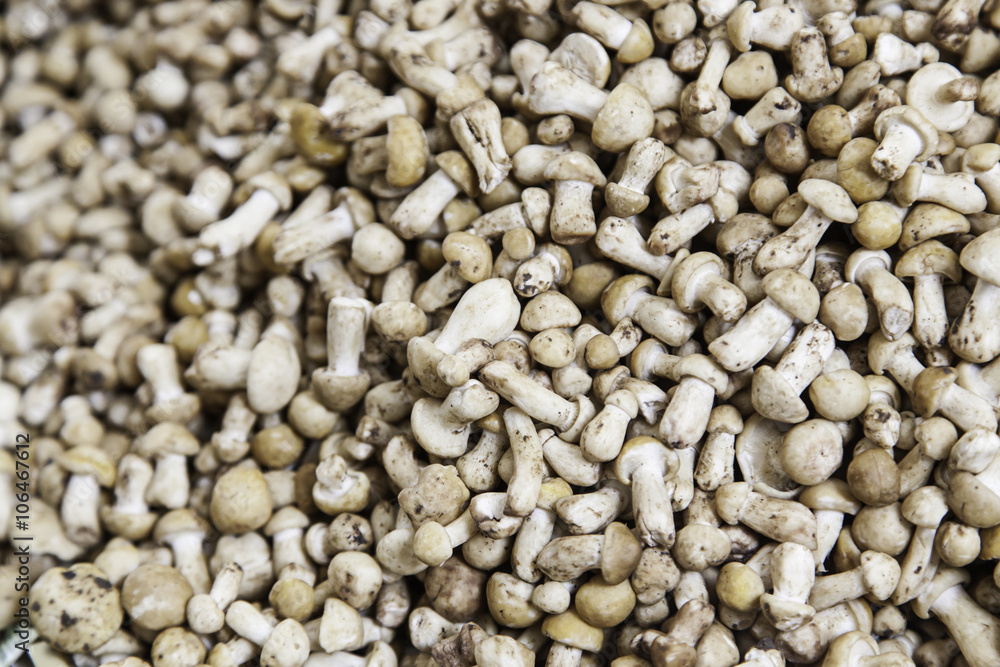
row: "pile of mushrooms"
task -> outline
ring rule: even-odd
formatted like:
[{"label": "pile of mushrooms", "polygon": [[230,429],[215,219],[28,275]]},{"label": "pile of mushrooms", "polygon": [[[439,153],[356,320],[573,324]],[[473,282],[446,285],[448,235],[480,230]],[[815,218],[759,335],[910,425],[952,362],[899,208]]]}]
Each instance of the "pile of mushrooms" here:
[{"label": "pile of mushrooms", "polygon": [[[0,508],[0,626],[13,629],[28,608],[34,664],[139,667],[433,667],[585,667],[1000,666],[1000,456],[1000,3],[977,0],[636,0],[164,0],[11,0],[0,20]],[[15,522],[14,493],[27,493],[30,518]],[[17,587],[27,543],[30,591]],[[6,666],[22,654],[11,641],[0,647]]]}]

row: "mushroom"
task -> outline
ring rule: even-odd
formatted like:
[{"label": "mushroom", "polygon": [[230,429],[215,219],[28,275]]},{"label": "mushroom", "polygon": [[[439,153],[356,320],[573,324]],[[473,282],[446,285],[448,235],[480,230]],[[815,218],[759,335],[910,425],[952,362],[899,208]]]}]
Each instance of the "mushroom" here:
[{"label": "mushroom", "polygon": [[767,418],[790,423],[797,423],[805,420],[808,415],[808,410],[799,395],[821,372],[823,366],[836,347],[833,334],[822,324],[812,322],[802,329],[782,356],[778,364],[773,368],[765,366],[758,367],[754,373],[751,395],[754,406],[758,413]]},{"label": "mushroom", "polygon": [[919,618],[929,618],[932,613],[946,626],[951,637],[956,641],[963,656],[971,667],[985,667],[1000,661],[1000,620],[980,607],[960,585],[969,581],[969,575],[966,571],[949,568],[939,568],[938,572],[910,605]]},{"label": "mushroom", "polygon": [[819,295],[814,285],[800,273],[791,268],[780,268],[767,274],[761,283],[767,297],[744,314],[730,330],[713,340],[708,347],[709,351],[724,368],[734,373],[748,369],[765,357],[770,350],[796,319],[806,323],[814,321],[819,309]]},{"label": "mushroom", "polygon": [[161,344],[144,345],[136,354],[136,363],[139,371],[149,384],[153,394],[152,403],[146,411],[147,417],[155,424],[165,422],[188,423],[200,409],[200,400],[197,394],[184,392],[177,366],[176,350],[173,346]]},{"label": "mushroom", "polygon": [[453,388],[444,401],[432,398],[422,398],[414,403],[410,420],[413,436],[427,452],[435,456],[450,458],[458,457],[464,454],[468,447],[468,439],[474,422],[494,412],[499,405],[499,397],[477,380],[470,380],[463,385]]},{"label": "mushroom", "polygon": [[728,272],[727,268],[717,256],[708,252],[699,252],[690,255],[679,263],[674,270],[671,286],[671,294],[680,308],[688,312],[696,312],[707,306],[717,316],[728,323],[738,319],[746,309],[746,296],[726,279]]},{"label": "mushroom", "polygon": [[165,422],[156,425],[138,439],[135,444],[136,454],[156,460],[156,469],[152,480],[146,490],[145,498],[148,503],[170,509],[180,509],[188,504],[190,489],[188,470],[188,457],[193,456],[199,452],[199,442],[186,427],[177,423]]},{"label": "mushroom", "polygon": [[118,631],[123,621],[122,604],[117,590],[98,567],[89,563],[76,563],[68,568],[54,567],[41,574],[31,587],[29,609],[30,621],[41,637],[58,649],[70,653],[87,653],[103,645]]},{"label": "mushroom", "polygon": [[577,441],[584,428],[597,412],[587,396],[577,395],[569,402],[518,371],[515,367],[505,361],[494,361],[481,368],[480,375],[482,382],[533,418],[556,427],[561,437],[570,442]]},{"label": "mushroom", "polygon": [[916,526],[908,551],[901,565],[901,574],[892,597],[893,604],[900,605],[913,599],[921,592],[935,574],[937,567],[934,556],[934,544],[937,530],[948,509],[946,492],[942,489],[932,486],[925,486],[914,491],[905,498],[902,505],[903,516]]},{"label": "mushroom", "polygon": [[596,234],[597,228],[591,199],[594,187],[602,188],[606,185],[607,179],[592,158],[577,150],[554,157],[546,166],[544,172],[545,179],[555,182],[552,209],[550,220],[550,233],[555,242],[567,245],[573,245],[585,242]]},{"label": "mushroom", "polygon": [[615,474],[619,481],[632,487],[633,509],[640,538],[649,546],[671,547],[676,537],[675,533],[671,500],[679,463],[676,453],[654,438],[643,436],[626,441],[615,461]]},{"label": "mushroom", "polygon": [[782,542],[794,542],[811,550],[816,548],[816,519],[807,507],[796,501],[773,498],[752,491],[750,485],[745,482],[736,482],[719,487],[716,493],[716,508],[721,519],[732,526],[740,522],[767,536]]},{"label": "mushroom", "polygon": [[893,194],[900,206],[910,206],[917,201],[926,201],[941,204],[963,214],[971,214],[985,211],[987,204],[987,198],[981,189],[976,186],[974,176],[963,172],[947,174],[934,174],[925,172],[922,166],[915,164],[907,168],[902,178],[893,185]]},{"label": "mushroom", "polygon": [[57,459],[58,464],[70,474],[62,499],[60,515],[69,538],[82,546],[93,546],[101,540],[101,530],[99,517],[100,487],[109,488],[115,483],[116,469],[110,457],[104,450],[89,445],[81,445],[60,454]]},{"label": "mushroom", "polygon": [[234,467],[219,476],[212,491],[209,510],[212,523],[220,532],[239,534],[255,530],[264,526],[272,515],[272,500],[270,490],[262,473],[255,468],[243,467]]},{"label": "mushroom", "polygon": [[817,521],[817,547],[813,552],[817,571],[821,573],[826,571],[825,563],[839,536],[843,525],[845,514],[856,515],[863,505],[853,496],[847,483],[842,480],[831,478],[805,489],[799,497],[800,502],[813,511]]},{"label": "mushroom", "polygon": [[327,320],[327,337],[328,367],[313,370],[312,379],[313,390],[324,405],[331,410],[340,411],[351,407],[361,400],[371,383],[370,375],[358,365],[373,305],[367,300],[349,297],[335,297],[328,303]]},{"label": "mushroom", "polygon": [[144,630],[156,631],[183,624],[186,614],[186,606],[193,593],[190,585],[185,577],[175,568],[155,563],[147,563],[133,570],[125,579],[122,586],[121,604],[135,625]]},{"label": "mushroom", "polygon": [[887,109],[878,116],[875,122],[875,137],[880,142],[871,159],[872,166],[879,175],[889,181],[900,180],[911,163],[925,160],[937,151],[938,139],[937,129],[914,107],[903,105]]},{"label": "mushroom", "polygon": [[670,345],[677,346],[686,341],[694,331],[696,321],[695,317],[682,311],[672,299],[655,296],[649,293],[655,284],[648,276],[630,275],[617,279],[606,289],[601,298],[601,305],[605,314],[612,323],[617,325],[623,318],[628,317],[632,319],[651,335]]},{"label": "mushroom", "polygon": [[191,260],[196,266],[208,266],[217,261],[235,256],[239,251],[252,245],[268,222],[280,211],[288,209],[292,201],[292,194],[287,181],[276,173],[269,171],[252,176],[247,182],[249,198],[226,218],[212,223],[201,229]]},{"label": "mushroom", "polygon": [[624,217],[641,214],[649,205],[649,197],[645,193],[649,185],[668,157],[668,149],[662,142],[652,136],[635,143],[629,151],[624,170],[617,182],[612,181],[607,183],[605,191],[605,201],[614,215]]},{"label": "mushroom", "polygon": [[207,634],[221,630],[225,623],[225,611],[232,602],[236,600],[239,590],[243,575],[243,569],[233,561],[224,565],[216,575],[209,592],[192,596],[188,601],[186,608],[186,617],[189,627],[196,632]]},{"label": "mushroom", "polygon": [[263,614],[245,601],[239,600],[230,605],[226,613],[226,623],[235,633],[260,647],[260,664],[276,667],[301,667],[308,657],[310,645],[309,638],[301,624],[293,619],[286,619],[273,626]]},{"label": "mushroom", "polygon": [[852,253],[845,266],[845,276],[847,280],[859,285],[867,294],[878,310],[880,328],[884,336],[890,340],[896,340],[910,329],[914,314],[913,301],[908,291],[900,280],[894,276],[890,270],[892,262],[886,251],[873,251],[860,248]]},{"label": "mushroom", "polygon": [[952,132],[960,129],[968,123],[974,111],[974,102],[979,92],[979,83],[973,77],[964,77],[958,69],[946,63],[937,62],[925,65],[911,75],[906,90],[906,104],[918,110],[941,132]]},{"label": "mushroom", "polygon": [[952,323],[948,338],[949,345],[953,351],[965,360],[980,363],[989,362],[1000,354],[1000,333],[981,315],[992,310],[992,305],[1000,291],[1000,276],[994,275],[991,263],[987,258],[993,256],[993,245],[1000,236],[1000,231],[988,231],[977,237],[962,249],[960,256],[961,266],[978,278],[971,298],[959,318]]},{"label": "mushroom", "polygon": [[207,565],[202,552],[202,546],[209,529],[208,522],[192,510],[186,508],[173,510],[164,515],[157,521],[153,536],[156,541],[169,547],[173,550],[175,568],[188,580],[195,595],[208,593],[210,586],[210,578]]},{"label": "mushroom", "polygon": [[812,662],[821,658],[831,642],[836,638],[853,631],[860,631],[867,635],[872,629],[872,613],[868,603],[862,600],[853,600],[818,612],[811,621],[792,631],[779,633],[775,638],[775,642],[783,655],[794,662]]},{"label": "mushroom", "polygon": [[854,223],[857,219],[858,213],[846,191],[834,183],[817,179],[806,179],[799,184],[798,193],[808,206],[793,224],[783,232],[765,242],[754,259],[753,268],[758,275],[765,276],[776,269],[785,268],[796,268],[802,265],[832,222]]},{"label": "mushroom", "polygon": [[134,540],[140,540],[148,536],[158,518],[156,514],[151,512],[145,498],[145,494],[153,475],[153,466],[139,455],[128,453],[119,461],[115,484],[115,504],[100,507],[100,517],[106,529],[115,535]]},{"label": "mushroom", "polygon": [[815,27],[804,27],[795,33],[790,46],[790,51],[794,74],[786,77],[785,84],[789,91],[799,100],[806,103],[814,103],[832,95],[842,84],[845,77],[840,67],[831,67],[828,59],[826,41],[821,31]]},{"label": "mushroom", "polygon": [[751,50],[751,44],[758,44],[779,51],[789,50],[796,33],[805,27],[805,19],[801,11],[790,5],[769,7],[756,11],[757,5],[752,2],[743,2],[729,17],[726,24],[729,38],[736,49],[743,53]]},{"label": "mushroom", "polygon": [[592,569],[599,569],[606,583],[614,585],[626,580],[635,570],[643,553],[641,544],[625,525],[615,521],[607,526],[602,535],[579,535],[553,538],[536,559],[536,566],[547,576],[556,581],[569,581]]},{"label": "mushroom", "polygon": [[782,632],[793,630],[808,622],[814,617],[816,610],[807,600],[812,601],[810,592],[813,588],[815,571],[812,552],[805,546],[792,542],[784,542],[771,553],[769,569],[773,591],[760,596],[761,611],[777,630]]}]

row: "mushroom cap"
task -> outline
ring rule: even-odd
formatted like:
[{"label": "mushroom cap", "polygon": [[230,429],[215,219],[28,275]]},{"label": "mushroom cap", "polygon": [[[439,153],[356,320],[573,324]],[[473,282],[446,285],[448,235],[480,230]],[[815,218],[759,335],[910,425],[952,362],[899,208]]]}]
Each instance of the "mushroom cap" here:
[{"label": "mushroom cap", "polygon": [[963,170],[973,172],[971,173],[991,171],[1000,161],[1000,145],[993,143],[986,143],[982,144],[978,144],[968,148],[962,158],[962,162]]},{"label": "mushroom cap", "polygon": [[558,62],[575,74],[595,86],[603,88],[607,82],[611,71],[611,61],[605,48],[598,40],[585,32],[572,32],[561,40],[558,47],[549,54],[548,59]]},{"label": "mushroom cap", "polygon": [[179,533],[199,533],[203,536],[207,534],[210,528],[208,522],[190,508],[173,509],[160,517],[156,524],[153,536],[159,543],[167,540],[173,535]]},{"label": "mushroom cap", "polygon": [[121,604],[136,625],[144,629],[156,631],[183,624],[186,617],[186,604],[193,595],[193,590],[185,577],[176,568],[156,563],[147,563],[133,570],[125,579],[122,586]]},{"label": "mushroom cap", "polygon": [[578,151],[572,151],[555,156],[547,163],[544,170],[544,176],[546,180],[557,181],[576,181],[588,183],[595,187],[604,187],[607,182],[606,177],[593,158],[586,154]]},{"label": "mushroom cap", "polygon": [[59,465],[72,474],[79,475],[93,476],[101,486],[108,488],[114,484],[116,476],[116,467],[110,456],[103,450],[91,445],[79,445],[59,454],[57,458]]},{"label": "mushroom cap", "polygon": [[698,297],[699,288],[703,277],[709,275],[724,277],[727,272],[726,266],[718,256],[710,252],[696,252],[684,259],[675,270],[671,284],[671,296],[682,309],[691,312],[703,309],[705,305]]},{"label": "mushroom cap", "polygon": [[253,468],[234,467],[224,473],[216,480],[210,503],[210,511],[211,521],[217,529],[224,533],[246,533],[264,526],[271,517],[272,509],[272,500],[269,487],[261,471]]},{"label": "mushroom cap", "polygon": [[446,261],[450,263],[462,278],[471,283],[477,283],[489,277],[492,271],[492,252],[489,246],[483,238],[464,231],[451,232],[446,236],[442,245],[442,253]]},{"label": "mushroom cap", "polygon": [[[631,83],[624,82],[618,84],[610,93],[607,100],[598,113],[594,121],[591,136],[595,145],[602,150],[618,153],[627,151],[634,143],[651,135],[654,128],[655,119],[651,105],[641,90]],[[603,187],[604,183],[599,183],[597,187]]]},{"label": "mushroom cap", "polygon": [[879,645],[869,633],[858,631],[851,631],[836,638],[830,645],[823,663],[824,667],[853,667],[861,663],[862,659],[879,655]]},{"label": "mushroom cap", "polygon": [[828,479],[841,465],[843,454],[843,437],[838,427],[834,423],[824,419],[813,419],[797,425],[785,433],[779,455],[783,468],[792,480],[805,486],[812,486]]},{"label": "mushroom cap", "polygon": [[850,369],[840,369],[819,376],[809,386],[809,396],[815,411],[825,418],[834,421],[847,421],[856,417],[864,411],[870,399],[869,385],[861,375]]},{"label": "mushroom cap", "polygon": [[573,608],[561,614],[547,616],[541,626],[542,634],[555,641],[574,648],[595,653],[601,650],[604,642],[604,631],[583,621]]},{"label": "mushroom cap", "polygon": [[751,400],[756,411],[766,418],[782,422],[796,424],[805,420],[809,414],[809,410],[805,403],[788,381],[772,367],[766,366],[759,366],[754,373],[751,388]]},{"label": "mushroom cap", "polygon": [[862,508],[862,503],[855,498],[847,482],[836,478],[832,478],[804,489],[797,501],[814,510],[829,510],[854,515]]},{"label": "mushroom cap", "polygon": [[673,366],[671,370],[671,378],[678,382],[687,377],[696,378],[710,385],[718,394],[723,394],[729,387],[729,375],[715,360],[708,356],[701,354],[690,354],[679,359]]},{"label": "mushroom cap", "polygon": [[948,511],[946,490],[936,486],[924,486],[913,491],[904,499],[901,508],[904,517],[913,524],[920,527],[937,528]]},{"label": "mushroom cap", "polygon": [[710,415],[707,430],[710,433],[723,433],[731,435],[739,434],[743,430],[744,424],[741,416],[738,410],[731,405],[725,404],[714,407]]},{"label": "mushroom cap", "polygon": [[716,248],[724,257],[732,257],[748,246],[759,246],[772,237],[778,234],[781,230],[766,216],[754,213],[741,213],[734,216],[723,225],[716,238]]},{"label": "mushroom cap", "polygon": [[369,372],[362,369],[359,374],[351,376],[336,375],[330,367],[324,366],[314,370],[311,376],[311,382],[312,390],[324,406],[335,412],[348,410],[360,401],[370,386],[372,381]]},{"label": "mushroom cap", "polygon": [[651,277],[640,274],[631,274],[617,279],[608,286],[601,297],[601,306],[605,316],[615,325],[631,313],[631,298],[637,291],[645,291],[651,294],[655,291],[655,283]]},{"label": "mushroom cap", "polygon": [[561,293],[553,290],[549,290],[534,297],[525,305],[520,320],[521,325],[525,332],[534,333],[555,328],[574,327],[580,323],[582,315],[578,306],[568,297]]},{"label": "mushroom cap", "polygon": [[871,166],[871,159],[878,145],[875,141],[867,137],[860,137],[847,141],[836,156],[837,160],[837,180],[855,203],[862,204],[879,200],[888,192],[890,183],[881,177]]},{"label": "mushroom cap", "polygon": [[260,665],[270,667],[291,667],[304,664],[310,653],[310,639],[305,629],[298,621],[291,619],[285,619],[274,627],[261,649]]},{"label": "mushroom cap", "polygon": [[478,183],[478,177],[472,165],[463,153],[457,149],[442,152],[435,156],[435,162],[462,190],[467,196],[476,197],[480,194]]},{"label": "mushroom cap", "polygon": [[753,489],[747,482],[733,482],[719,487],[715,497],[717,513],[721,519],[730,525],[735,525],[739,522],[744,506],[749,499]]},{"label": "mushroom cap", "polygon": [[916,246],[907,251],[900,257],[895,266],[894,273],[899,279],[923,276],[938,275],[953,283],[961,280],[962,270],[957,253],[943,244],[935,240],[930,240]]},{"label": "mushroom cap", "polygon": [[200,451],[200,444],[197,438],[182,424],[171,422],[163,422],[154,426],[146,433],[138,438],[134,444],[137,454],[150,458],[160,455],[167,455],[174,454],[186,456],[194,456]]},{"label": "mushroom cap", "polygon": [[648,465],[662,471],[663,476],[667,476],[678,469],[679,463],[676,453],[659,440],[649,436],[638,436],[625,442],[615,462],[614,470],[616,476],[623,484],[630,485],[634,472],[641,466]]},{"label": "mushroom cap", "polygon": [[846,190],[839,185],[823,179],[807,179],[799,183],[797,191],[808,204],[822,212],[825,216],[835,221],[845,223],[852,223],[857,220],[858,212]]},{"label": "mushroom cap", "polygon": [[652,33],[647,23],[641,17],[632,20],[632,27],[618,50],[617,59],[623,64],[631,64],[643,61],[651,55],[655,44]]},{"label": "mushroom cap", "polygon": [[[652,371],[658,358],[662,355],[666,355],[671,356],[663,343],[657,339],[653,338],[648,338],[640,343],[633,351],[630,356],[630,360],[629,369],[634,376],[641,379],[651,381],[655,378]],[[673,360],[677,359],[675,356]]]},{"label": "mushroom cap", "polygon": [[911,209],[903,222],[899,245],[900,249],[905,251],[918,244],[930,239],[950,234],[964,234],[970,231],[970,223],[967,217],[947,207],[931,203],[921,203]]},{"label": "mushroom cap", "polygon": [[862,576],[865,584],[875,598],[879,600],[885,600],[894,592],[898,584],[901,572],[900,564],[892,556],[875,551],[864,551],[861,557]]},{"label": "mushroom cap", "polygon": [[604,538],[601,559],[601,574],[605,581],[613,586],[625,581],[634,572],[640,561],[643,553],[643,545],[629,528],[619,522],[613,522],[608,525],[603,534]]},{"label": "mushroom cap", "polygon": [[594,627],[601,628],[613,628],[624,622],[635,608],[636,596],[630,582],[624,580],[615,585],[610,584],[600,575],[595,575],[577,590],[574,600],[576,611],[585,622]]},{"label": "mushroom cap", "polygon": [[742,2],[730,15],[726,23],[727,33],[730,41],[737,50],[741,52],[746,52],[750,50],[753,24],[752,17],[757,5],[753,2]]},{"label": "mushroom cap", "polygon": [[995,229],[986,232],[975,238],[963,248],[960,257],[961,266],[980,279],[995,285],[1000,285],[1000,262],[997,262],[997,258],[1000,254],[1000,229]]},{"label": "mushroom cap", "polygon": [[827,157],[837,157],[840,151],[852,139],[853,128],[849,114],[845,109],[836,105],[830,104],[821,107],[815,112],[808,123],[807,134],[811,145]]},{"label": "mushroom cap", "polygon": [[819,311],[820,299],[818,291],[811,281],[795,269],[787,268],[781,268],[768,273],[762,280],[761,284],[765,294],[782,308],[804,323],[814,322]]},{"label": "mushroom cap", "polygon": [[942,62],[936,62],[925,65],[912,74],[906,88],[906,104],[916,109],[941,132],[953,132],[966,126],[974,112],[974,101],[943,102],[939,97],[940,90],[951,82],[963,77],[963,73],[953,66]]},{"label": "mushroom cap", "polygon": [[98,567],[90,563],[77,563],[68,568],[56,567],[45,571],[30,588],[29,616],[31,624],[40,634],[56,648],[67,653],[88,653],[106,643],[119,629],[123,620],[122,607],[118,591]]},{"label": "mushroom cap", "polygon": [[874,126],[875,137],[880,141],[890,129],[896,125],[901,124],[906,126],[917,133],[921,141],[921,152],[914,158],[914,162],[923,162],[933,155],[936,151],[939,138],[937,128],[916,108],[906,105],[900,105],[884,110],[876,119]]},{"label": "mushroom cap", "polygon": [[800,193],[796,192],[789,195],[779,203],[772,214],[771,219],[775,224],[782,227],[786,227],[790,226],[801,217],[809,205]]},{"label": "mushroom cap", "polygon": [[949,481],[948,496],[948,505],[960,520],[973,527],[980,528],[987,528],[1000,525],[1000,496],[974,475],[964,471],[958,471],[952,475]]},{"label": "mushroom cap", "polygon": [[264,534],[268,536],[272,536],[281,531],[297,529],[304,530],[309,527],[311,523],[308,516],[301,511],[298,507],[291,505],[282,508],[275,512],[264,527]]},{"label": "mushroom cap", "polygon": [[941,402],[947,391],[957,380],[957,371],[950,367],[928,367],[919,373],[914,380],[911,395],[911,400],[914,411],[919,415],[928,418],[932,416],[937,412]]}]

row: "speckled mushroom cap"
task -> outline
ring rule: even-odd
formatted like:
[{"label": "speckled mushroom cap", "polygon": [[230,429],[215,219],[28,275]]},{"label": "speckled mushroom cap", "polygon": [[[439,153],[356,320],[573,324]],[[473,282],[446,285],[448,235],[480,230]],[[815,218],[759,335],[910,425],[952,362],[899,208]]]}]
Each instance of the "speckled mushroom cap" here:
[{"label": "speckled mushroom cap", "polygon": [[871,159],[878,145],[875,141],[867,137],[858,137],[847,142],[840,150],[836,156],[837,164],[837,177],[839,185],[848,193],[854,202],[860,204],[880,200],[888,191],[890,183],[881,177],[871,166]]},{"label": "speckled mushroom cap", "polygon": [[973,240],[961,251],[960,260],[962,267],[980,279],[996,285],[1000,285],[1000,262],[996,261],[1000,253],[1000,229],[995,229],[984,233]]},{"label": "speckled mushroom cap", "polygon": [[133,623],[142,628],[156,631],[185,623],[187,601],[193,596],[193,590],[185,577],[176,568],[156,563],[147,563],[133,570],[125,579],[122,586],[121,605],[130,616]]},{"label": "speckled mushroom cap", "polygon": [[642,544],[631,531],[623,524],[619,522],[611,522],[604,531],[604,540],[601,558],[601,574],[605,581],[612,585],[617,585],[629,577],[639,564],[643,551]]},{"label": "speckled mushroom cap", "polygon": [[751,400],[757,412],[766,418],[786,423],[792,423],[796,424],[805,420],[809,414],[809,409],[799,394],[788,382],[785,378],[772,367],[761,365],[754,371],[751,389]]},{"label": "speckled mushroom cap", "polygon": [[582,315],[578,307],[565,295],[553,290],[549,290],[534,297],[525,305],[520,318],[521,327],[527,332],[534,333],[554,328],[573,327],[580,323]]},{"label": "speckled mushroom cap", "polygon": [[868,348],[868,360],[871,370],[878,375],[882,375],[886,366],[897,353],[912,349],[917,343],[916,339],[909,333],[905,333],[894,341],[889,341],[881,331],[875,331],[870,338]]},{"label": "speckled mushroom cap", "polygon": [[958,377],[956,370],[950,367],[928,367],[919,373],[914,380],[911,395],[911,401],[915,412],[926,419],[935,414],[948,388],[954,384]]},{"label": "speckled mushroom cap", "polygon": [[716,238],[716,247],[723,256],[730,257],[737,254],[748,245],[761,244],[781,231],[779,227],[773,223],[771,219],[766,216],[754,213],[740,213],[735,216],[725,223]]},{"label": "speckled mushroom cap", "polygon": [[930,240],[912,248],[902,255],[896,263],[894,270],[895,275],[899,278],[914,278],[918,276],[938,275],[947,280],[954,283],[961,279],[962,273],[958,255],[951,249],[936,240]]},{"label": "speckled mushroom cap", "polygon": [[35,582],[30,590],[29,616],[32,626],[57,649],[70,653],[88,653],[106,643],[119,629],[124,619],[119,593],[100,569],[91,563],[78,563],[68,568],[57,567],[47,570]]},{"label": "speckled mushroom cap", "polygon": [[903,222],[899,245],[900,249],[905,251],[927,240],[952,234],[964,234],[970,231],[970,224],[967,217],[947,207],[931,203],[921,203],[911,209]]},{"label": "speckled mushroom cap", "polygon": [[[605,104],[598,113],[594,121],[591,138],[599,149],[611,152],[624,152],[635,142],[651,135],[655,121],[652,108],[645,95],[635,85],[628,83],[621,83],[611,91]],[[604,187],[602,182],[598,187]]]},{"label": "speckled mushroom cap", "polygon": [[858,212],[846,190],[835,183],[821,179],[805,179],[798,186],[798,194],[811,206],[833,220],[845,223],[852,223],[857,220]]},{"label": "speckled mushroom cap", "polygon": [[213,490],[209,509],[212,522],[216,528],[225,533],[244,533],[263,527],[271,517],[272,501],[270,490],[260,470],[249,468],[236,467],[229,470],[219,477]]},{"label": "speckled mushroom cap", "polygon": [[768,273],[762,280],[762,286],[766,294],[782,308],[799,320],[805,323],[813,322],[818,314],[820,303],[819,293],[811,281],[795,269],[783,268]]},{"label": "speckled mushroom cap", "polygon": [[649,276],[638,274],[633,274],[619,278],[609,285],[601,297],[601,306],[605,315],[614,325],[629,314],[629,303],[632,295],[641,290],[645,290],[651,294],[655,289],[655,283]]}]

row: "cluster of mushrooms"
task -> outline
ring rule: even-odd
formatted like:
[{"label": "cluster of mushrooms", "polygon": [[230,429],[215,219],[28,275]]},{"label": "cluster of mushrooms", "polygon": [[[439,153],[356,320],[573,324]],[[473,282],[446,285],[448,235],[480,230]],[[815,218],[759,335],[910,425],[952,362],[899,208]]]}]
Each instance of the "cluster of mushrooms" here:
[{"label": "cluster of mushrooms", "polygon": [[[28,609],[33,664],[138,667],[529,667],[1000,666],[1000,441],[1000,3],[993,0],[637,0],[10,0],[0,20],[0,597],[0,625],[14,638]],[[0,649],[6,667],[22,653],[8,641]]]}]

